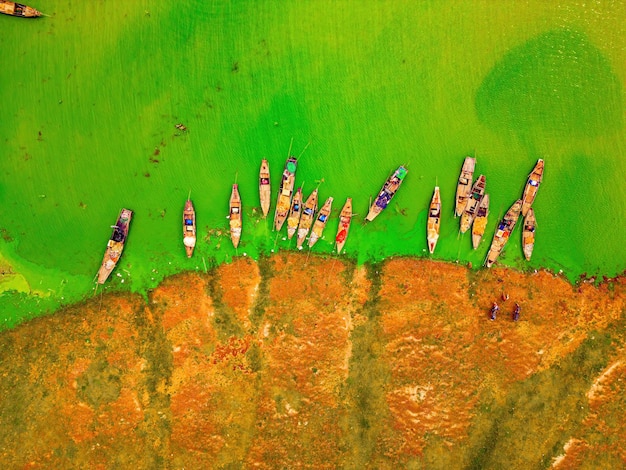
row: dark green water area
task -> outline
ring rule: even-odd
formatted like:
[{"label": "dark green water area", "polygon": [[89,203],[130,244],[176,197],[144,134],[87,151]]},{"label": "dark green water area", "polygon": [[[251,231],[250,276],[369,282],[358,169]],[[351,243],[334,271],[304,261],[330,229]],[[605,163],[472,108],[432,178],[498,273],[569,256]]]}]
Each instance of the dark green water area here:
[{"label": "dark green water area", "polygon": [[[364,263],[398,255],[426,256],[426,216],[434,185],[440,185],[444,216],[434,258],[482,265],[498,219],[521,193],[527,177],[538,158],[546,160],[544,179],[534,205],[538,224],[533,261],[524,262],[518,228],[498,262],[519,269],[547,268],[570,278],[619,275],[626,267],[626,157],[624,86],[626,79],[626,3],[617,1],[591,2],[395,1],[178,1],[82,2],[39,0],[32,5],[51,16],[34,21],[0,16],[3,45],[0,97],[0,329],[95,294],[93,280],[118,213],[123,206],[135,211],[125,252],[105,290],[148,291],[165,276],[182,270],[207,270],[236,256],[252,257],[296,248],[260,217],[257,182],[260,159],[268,158],[275,190],[292,140],[295,156],[310,142],[298,165],[297,182],[307,194],[320,183],[320,199],[335,197],[333,217],[312,252],[332,254],[338,213],[346,197],[353,197],[356,217],[343,255]],[[482,245],[474,252],[469,233],[460,237],[452,209],[457,179],[465,155],[477,157],[476,175],[485,173],[492,212]],[[408,164],[409,174],[389,208],[371,224],[361,225],[369,204],[388,175],[400,164]],[[244,207],[243,236],[237,253],[226,236],[229,190],[235,179],[239,184]],[[189,190],[196,207],[199,232],[196,254],[187,260],[181,238],[181,213]]]}]

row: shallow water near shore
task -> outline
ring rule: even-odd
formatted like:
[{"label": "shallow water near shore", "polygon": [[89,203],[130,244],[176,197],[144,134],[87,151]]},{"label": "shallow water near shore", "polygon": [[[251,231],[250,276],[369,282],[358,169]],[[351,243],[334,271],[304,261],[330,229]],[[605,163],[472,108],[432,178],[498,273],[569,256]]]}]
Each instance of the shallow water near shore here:
[{"label": "shallow water near shore", "polygon": [[[497,220],[520,195],[527,176],[538,158],[546,160],[545,176],[534,206],[538,222],[537,241],[531,263],[523,261],[518,227],[499,262],[516,268],[561,270],[572,281],[583,275],[615,276],[625,269],[623,222],[626,212],[624,98],[626,75],[626,6],[617,1],[593,6],[568,2],[526,2],[512,6],[490,2],[301,2],[279,5],[273,2],[92,2],[80,4],[42,0],[33,5],[52,17],[31,21],[1,16],[0,25],[7,44],[1,71],[3,124],[0,134],[0,266],[0,321],[8,326],[53,307],[93,295],[93,282],[113,223],[122,206],[135,210],[127,246],[118,268],[105,288],[146,292],[166,275],[185,270],[204,270],[238,256],[256,257],[274,251],[296,249],[259,216],[257,181],[261,158],[269,159],[274,191],[293,138],[292,153],[300,157],[296,182],[307,194],[320,183],[320,199],[335,197],[333,217],[313,252],[332,253],[338,213],[346,197],[353,197],[356,216],[344,254],[366,263],[397,255],[426,256],[426,213],[434,185],[441,186],[444,218],[434,258],[482,265]],[[477,157],[476,175],[485,173],[492,206],[490,219],[482,246],[474,252],[469,234],[459,235],[452,208],[456,181],[465,155]],[[387,177],[400,163],[408,165],[409,175],[389,208],[371,224],[361,225],[369,203]],[[230,185],[238,181],[244,206],[243,237],[237,253],[225,235]],[[189,190],[197,210],[199,240],[194,259],[185,258],[180,226],[182,209]]]}]

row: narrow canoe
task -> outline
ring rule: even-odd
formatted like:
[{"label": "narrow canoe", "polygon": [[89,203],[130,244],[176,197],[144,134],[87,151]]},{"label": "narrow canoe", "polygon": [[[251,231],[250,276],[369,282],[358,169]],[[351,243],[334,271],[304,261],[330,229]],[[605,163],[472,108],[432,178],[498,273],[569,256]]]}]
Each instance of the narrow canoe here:
[{"label": "narrow canoe", "polygon": [[428,249],[431,254],[434,252],[439,236],[441,209],[440,189],[436,185],[430,204],[427,225],[427,233]]},{"label": "narrow canoe", "polygon": [[191,258],[196,244],[196,216],[194,207],[192,202],[189,198],[185,204],[183,214],[183,241],[188,259]]},{"label": "narrow canoe", "polygon": [[465,233],[471,226],[477,209],[484,195],[485,191],[486,179],[484,175],[480,175],[472,187],[471,193],[461,216],[460,229],[461,233]]},{"label": "narrow canoe", "polygon": [[400,166],[386,181],[378,195],[372,204],[366,217],[365,220],[371,222],[385,209],[398,190],[408,172],[408,171],[404,166]]},{"label": "narrow canoe", "polygon": [[301,248],[304,241],[314,220],[317,209],[318,193],[317,187],[306,200],[301,216],[298,228],[297,237],[297,247]]},{"label": "narrow canoe", "polygon": [[491,267],[501,253],[515,227],[520,215],[522,205],[522,201],[518,199],[507,212],[498,225],[489,251],[486,259],[485,266],[489,268]]},{"label": "narrow canoe", "polygon": [[295,184],[295,174],[297,167],[297,159],[291,155],[286,162],[281,181],[275,213],[274,224],[275,230],[279,231],[287,218],[290,208],[293,191]]},{"label": "narrow canoe", "polygon": [[472,226],[472,240],[473,248],[477,249],[483,236],[488,222],[489,206],[489,195],[485,194],[482,199],[479,206],[474,219]]},{"label": "narrow canoe", "polygon": [[297,230],[300,219],[302,207],[302,187],[299,187],[293,197],[291,207],[287,221],[288,239],[291,239]]},{"label": "narrow canoe", "polygon": [[35,18],[44,16],[41,12],[29,6],[19,3],[4,0],[0,0],[0,13],[12,16],[20,17],[25,18]]},{"label": "narrow canoe", "polygon": [[461,216],[464,210],[471,191],[474,169],[475,169],[476,159],[468,156],[464,161],[458,181],[455,200],[456,201],[455,208],[455,216]]},{"label": "narrow canoe", "polygon": [[542,180],[544,168],[544,161],[539,158],[533,170],[530,174],[523,192],[522,199],[522,215],[525,216],[533,203],[539,188],[539,186]]},{"label": "narrow canoe", "polygon": [[127,239],[129,228],[133,213],[130,209],[122,209],[114,226],[112,234],[108,242],[102,264],[98,272],[98,283],[103,284],[108,278],[118,262],[122,253]]},{"label": "narrow canoe", "polygon": [[335,241],[336,245],[337,253],[341,253],[346,241],[349,231],[352,218],[352,198],[347,198],[346,202],[343,207],[340,214],[339,220],[339,224],[337,233]]},{"label": "narrow canoe", "polygon": [[263,214],[263,218],[267,217],[270,207],[271,201],[271,194],[270,175],[269,164],[267,160],[263,158],[261,165],[259,175],[259,193],[261,209]]},{"label": "narrow canoe", "polygon": [[237,248],[242,234],[242,215],[241,213],[242,207],[240,195],[238,189],[238,184],[233,184],[229,204],[230,208],[229,213],[229,222],[231,239],[234,247]]},{"label": "narrow canoe", "polygon": [[522,242],[523,252],[526,260],[530,261],[533,251],[535,240],[536,220],[535,216],[534,211],[531,207],[527,213],[524,220],[524,226],[522,236]]},{"label": "narrow canoe", "polygon": [[309,239],[308,243],[309,249],[322,237],[323,231],[329,219],[332,208],[333,197],[329,197],[319,211],[316,219],[313,225]]}]

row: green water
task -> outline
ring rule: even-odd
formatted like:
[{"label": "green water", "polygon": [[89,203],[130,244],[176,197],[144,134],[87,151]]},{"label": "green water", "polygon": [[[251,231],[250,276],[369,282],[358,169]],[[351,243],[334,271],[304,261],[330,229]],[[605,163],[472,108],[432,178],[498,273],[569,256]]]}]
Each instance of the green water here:
[{"label": "green water", "polygon": [[[618,1],[593,4],[582,2],[311,1],[293,2],[247,1],[229,2],[140,0],[125,2],[40,0],[32,4],[52,17],[32,21],[2,16],[0,22],[3,39],[0,146],[0,263],[5,273],[0,279],[0,321],[9,326],[22,319],[93,294],[93,277],[99,266],[110,228],[122,206],[135,210],[128,243],[120,265],[105,289],[147,290],[168,274],[228,261],[237,254],[227,238],[215,236],[215,229],[226,229],[230,185],[238,180],[245,210],[243,238],[237,255],[253,256],[294,247],[271,231],[271,223],[252,213],[258,206],[257,178],[261,158],[269,159],[275,189],[291,142],[296,156],[310,142],[298,165],[297,180],[308,194],[321,180],[320,199],[335,197],[335,216],[348,196],[353,196],[356,219],[346,245],[346,255],[363,262],[400,254],[426,255],[426,212],[435,183],[441,187],[444,217],[434,258],[482,264],[498,218],[518,196],[537,158],[546,160],[544,180],[534,205],[538,222],[537,241],[531,263],[523,262],[518,231],[499,262],[521,268],[549,267],[575,280],[580,274],[613,276],[626,269],[623,222],[626,212],[626,154],[624,88],[626,81],[626,4]],[[492,213],[483,245],[473,252],[469,234],[458,236],[458,221],[452,217],[455,185],[463,159],[468,153],[477,156],[477,174],[486,174]],[[392,205],[370,225],[360,226],[370,199],[398,164],[407,164],[410,172]],[[187,261],[181,239],[181,210],[190,189],[198,213],[199,241],[195,256]],[[333,218],[313,252],[331,253],[337,219]],[[183,122],[187,133],[175,128]]]}]

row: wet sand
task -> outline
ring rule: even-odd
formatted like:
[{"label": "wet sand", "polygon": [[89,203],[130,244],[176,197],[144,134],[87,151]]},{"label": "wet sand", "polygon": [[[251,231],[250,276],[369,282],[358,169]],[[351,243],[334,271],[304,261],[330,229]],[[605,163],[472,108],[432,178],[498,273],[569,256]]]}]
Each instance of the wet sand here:
[{"label": "wet sand", "polygon": [[[573,468],[599,463],[613,467],[626,463],[626,428],[620,419],[626,399],[625,305],[626,287],[623,278],[574,286],[547,271],[527,274],[501,268],[475,271],[450,263],[400,258],[362,267],[341,260],[289,253],[263,258],[257,263],[244,258],[204,274],[182,274],[167,279],[145,299],[135,295],[105,295],[0,333],[0,462],[4,468],[90,467],[95,468],[219,468],[232,465],[248,468],[486,468],[551,466]],[[495,299],[502,306],[498,319],[490,322],[487,311]],[[515,301],[522,307],[520,321],[511,320]]]}]

